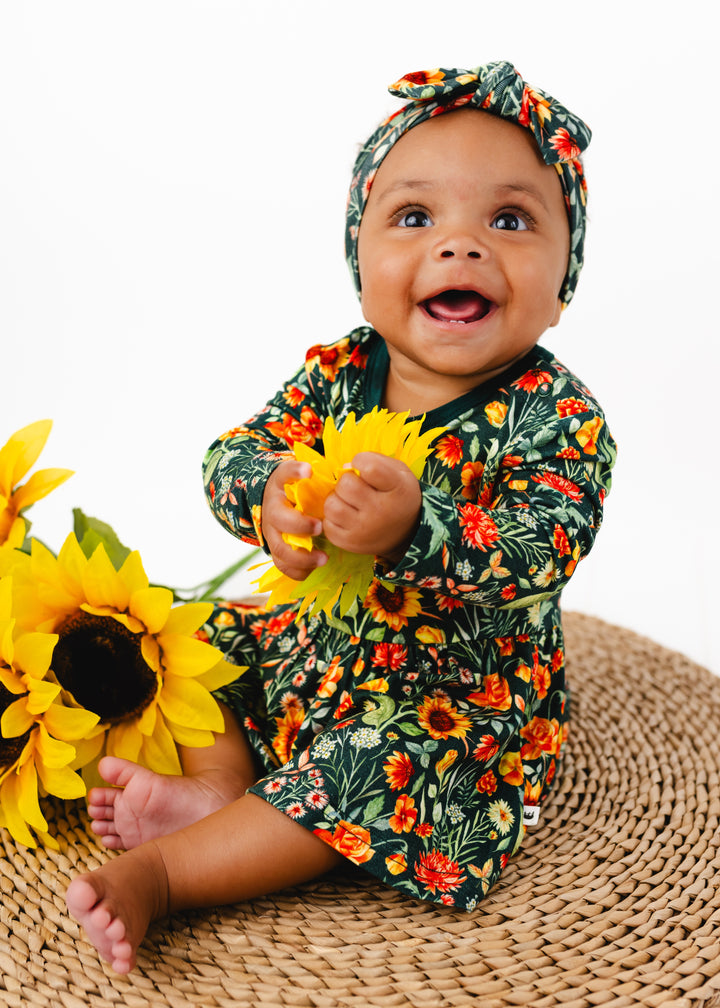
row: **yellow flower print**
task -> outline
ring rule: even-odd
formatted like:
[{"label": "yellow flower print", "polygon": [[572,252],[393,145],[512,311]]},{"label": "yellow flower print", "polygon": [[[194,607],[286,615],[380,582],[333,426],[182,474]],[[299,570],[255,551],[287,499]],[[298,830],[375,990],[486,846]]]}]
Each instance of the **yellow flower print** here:
[{"label": "yellow flower print", "polygon": [[371,613],[373,618],[376,622],[385,623],[396,631],[408,625],[408,619],[416,615],[421,611],[420,594],[417,590],[402,586],[386,587],[378,581],[373,581],[363,604]]},{"label": "yellow flower print", "polygon": [[603,419],[599,417],[595,417],[594,419],[586,421],[574,435],[582,447],[585,454],[594,455],[597,453],[597,440],[601,429],[604,423]]},{"label": "yellow flower print", "polygon": [[418,723],[433,739],[464,738],[471,726],[471,721],[456,708],[446,697],[440,696],[425,697],[418,711]]},{"label": "yellow flower print", "polygon": [[493,401],[485,406],[485,413],[492,426],[497,427],[501,427],[505,420],[508,410],[507,404],[499,401]]}]

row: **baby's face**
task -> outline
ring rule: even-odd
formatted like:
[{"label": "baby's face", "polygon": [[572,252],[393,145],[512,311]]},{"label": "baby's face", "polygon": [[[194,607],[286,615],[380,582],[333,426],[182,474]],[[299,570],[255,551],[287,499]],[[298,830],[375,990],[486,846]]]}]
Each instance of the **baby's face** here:
[{"label": "baby's face", "polygon": [[387,342],[393,375],[403,381],[405,388],[428,389],[427,408],[449,401],[495,375],[529,351],[547,328],[558,323],[562,306],[558,296],[566,272],[569,250],[569,231],[563,193],[557,171],[543,163],[529,131],[485,112],[466,109],[436,116],[406,133],[385,158],[376,174],[360,226],[358,249],[363,314]]}]

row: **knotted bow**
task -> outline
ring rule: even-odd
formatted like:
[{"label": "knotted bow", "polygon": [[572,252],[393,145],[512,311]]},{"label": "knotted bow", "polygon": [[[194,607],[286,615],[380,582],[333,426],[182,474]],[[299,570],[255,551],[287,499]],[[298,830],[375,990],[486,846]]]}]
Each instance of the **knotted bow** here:
[{"label": "knotted bow", "polygon": [[479,108],[530,130],[545,163],[557,169],[564,192],[570,233],[570,249],[567,271],[559,297],[565,306],[571,300],[582,264],[585,227],[586,186],[580,156],[590,142],[591,133],[587,125],[551,96],[538,89],[530,88],[509,61],[498,61],[469,70],[440,69],[409,73],[388,88],[391,94],[409,100],[406,105],[383,122],[367,140],[356,159],[348,201],[346,221],[346,255],[356,288],[360,293],[360,281],[357,256],[357,240],[360,223],[376,171],[397,140],[410,129],[436,115],[466,106]]}]

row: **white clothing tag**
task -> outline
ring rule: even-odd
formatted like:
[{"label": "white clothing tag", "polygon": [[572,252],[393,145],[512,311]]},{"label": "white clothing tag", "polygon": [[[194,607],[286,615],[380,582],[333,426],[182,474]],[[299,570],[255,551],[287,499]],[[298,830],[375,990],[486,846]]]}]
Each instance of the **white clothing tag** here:
[{"label": "white clothing tag", "polygon": [[531,806],[525,805],[523,808],[523,821],[525,826],[531,826],[535,825],[539,822],[540,810],[539,806]]}]

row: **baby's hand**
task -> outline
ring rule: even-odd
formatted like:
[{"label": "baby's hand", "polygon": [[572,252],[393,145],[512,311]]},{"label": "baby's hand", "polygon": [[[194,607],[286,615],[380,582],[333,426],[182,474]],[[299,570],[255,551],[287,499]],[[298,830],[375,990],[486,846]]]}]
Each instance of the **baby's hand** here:
[{"label": "baby's hand", "polygon": [[293,507],[286,497],[285,484],[310,476],[312,471],[309,463],[289,460],[279,464],[268,479],[263,497],[261,516],[262,532],[276,567],[287,576],[298,581],[304,580],[315,568],[324,564],[328,558],[319,550],[294,549],[283,538],[283,533],[301,536],[318,536],[323,529],[320,519],[304,515]]},{"label": "baby's hand", "polygon": [[337,547],[352,553],[371,554],[393,562],[401,559],[416,529],[422,502],[420,484],[406,464],[396,459],[373,452],[361,452],[352,461],[353,468],[341,477],[334,492],[325,501],[323,529],[326,538]]}]

